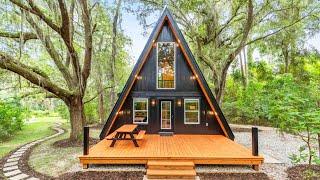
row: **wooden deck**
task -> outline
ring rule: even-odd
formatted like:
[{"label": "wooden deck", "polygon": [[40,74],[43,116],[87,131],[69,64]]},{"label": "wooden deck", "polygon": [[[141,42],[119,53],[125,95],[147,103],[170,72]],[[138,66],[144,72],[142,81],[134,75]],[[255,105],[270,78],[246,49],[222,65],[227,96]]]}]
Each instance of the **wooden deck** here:
[{"label": "wooden deck", "polygon": [[263,156],[252,156],[251,150],[248,149],[221,135],[181,135],[167,136],[151,135],[145,135],[144,139],[138,142],[140,147],[135,147],[131,141],[118,141],[114,147],[109,147],[112,141],[104,139],[97,144],[90,148],[88,155],[80,156],[80,161],[83,165],[92,164],[147,164],[148,161],[155,160],[167,160],[184,161],[186,160],[191,161],[195,164],[216,164],[251,165],[260,165],[263,161]]}]

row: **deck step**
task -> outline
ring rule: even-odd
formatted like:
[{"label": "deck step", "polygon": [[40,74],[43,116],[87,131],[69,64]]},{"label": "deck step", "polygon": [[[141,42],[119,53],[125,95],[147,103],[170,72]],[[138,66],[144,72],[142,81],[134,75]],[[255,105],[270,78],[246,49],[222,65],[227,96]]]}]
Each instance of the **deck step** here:
[{"label": "deck step", "polygon": [[157,169],[162,170],[160,169],[175,170],[181,169],[183,170],[194,169],[194,163],[190,161],[148,161],[147,165],[148,167],[148,169]]},{"label": "deck step", "polygon": [[146,174],[148,179],[195,179],[196,175],[196,172],[194,167],[194,163],[191,161],[184,161],[164,160],[151,160],[147,162],[147,172]]},{"label": "deck step", "polygon": [[196,173],[197,172],[193,169],[189,170],[175,170],[151,169],[147,169],[147,175],[148,179],[195,179]]}]

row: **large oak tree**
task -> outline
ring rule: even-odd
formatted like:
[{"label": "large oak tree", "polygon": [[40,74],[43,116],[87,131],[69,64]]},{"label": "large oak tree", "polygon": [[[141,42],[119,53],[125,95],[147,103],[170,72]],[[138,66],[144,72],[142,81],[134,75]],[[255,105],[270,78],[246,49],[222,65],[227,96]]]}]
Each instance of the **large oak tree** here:
[{"label": "large oak tree", "polygon": [[[35,85],[45,90],[53,96],[62,100],[67,106],[69,110],[71,127],[70,140],[78,140],[81,134],[83,125],[85,124],[84,105],[83,100],[87,85],[87,81],[90,74],[92,57],[92,37],[95,27],[92,23],[91,11],[93,6],[85,0],[73,0],[67,1],[63,0],[53,1],[37,1],[37,4],[32,0],[10,0],[6,6],[8,11],[18,16],[24,17],[26,27],[16,31],[5,31],[1,30],[0,37],[7,38],[24,43],[27,41],[39,41],[46,51],[49,56],[52,63],[52,67],[57,70],[62,78],[53,77],[56,74],[50,74],[44,70],[25,61],[21,61],[17,55],[11,53],[11,49],[5,48],[0,49],[0,68],[13,72],[24,78]],[[20,27],[13,20],[8,29],[15,29],[11,27]],[[75,27],[82,30],[77,32]]]}]

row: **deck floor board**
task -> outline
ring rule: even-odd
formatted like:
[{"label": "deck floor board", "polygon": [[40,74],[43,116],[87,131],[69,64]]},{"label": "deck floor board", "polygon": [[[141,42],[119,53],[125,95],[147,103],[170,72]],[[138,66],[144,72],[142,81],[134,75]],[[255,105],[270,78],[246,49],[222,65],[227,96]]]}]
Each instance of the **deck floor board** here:
[{"label": "deck floor board", "polygon": [[[117,163],[123,163],[123,160],[131,160],[138,164],[140,163],[144,164],[149,160],[164,159],[187,160],[193,160],[194,163],[207,164],[261,164],[263,160],[263,156],[253,156],[250,150],[243,146],[221,135],[183,135],[165,136],[161,136],[154,134],[146,134],[143,140],[138,141],[139,147],[135,147],[131,141],[117,141],[114,147],[109,147],[112,141],[104,139],[97,144],[90,148],[88,156],[80,156],[80,161],[85,164],[100,164],[104,163],[108,164]],[[131,161],[127,163],[132,163]]]}]

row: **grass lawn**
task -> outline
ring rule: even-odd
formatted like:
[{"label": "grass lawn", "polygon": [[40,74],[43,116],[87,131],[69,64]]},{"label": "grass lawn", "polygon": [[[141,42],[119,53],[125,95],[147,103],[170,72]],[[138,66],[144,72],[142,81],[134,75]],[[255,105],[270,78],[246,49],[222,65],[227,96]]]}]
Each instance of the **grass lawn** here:
[{"label": "grass lawn", "polygon": [[[29,164],[32,168],[38,172],[51,176],[56,177],[67,172],[69,172],[81,170],[81,165],[80,165],[78,156],[82,155],[82,147],[76,147],[58,148],[53,146],[53,143],[59,140],[66,139],[69,137],[69,132],[70,127],[69,123],[64,123],[62,127],[68,131],[68,132],[62,135],[44,142],[34,148],[29,158]],[[98,138],[100,131],[95,129],[90,129],[90,137]]]},{"label": "grass lawn", "polygon": [[16,133],[12,138],[7,141],[0,143],[0,158],[4,157],[7,154],[12,150],[26,143],[54,134],[54,130],[53,130],[49,127],[52,127],[55,122],[64,122],[66,121],[59,117],[40,117],[42,118],[37,118],[31,122],[27,123],[23,126],[22,130]]}]

